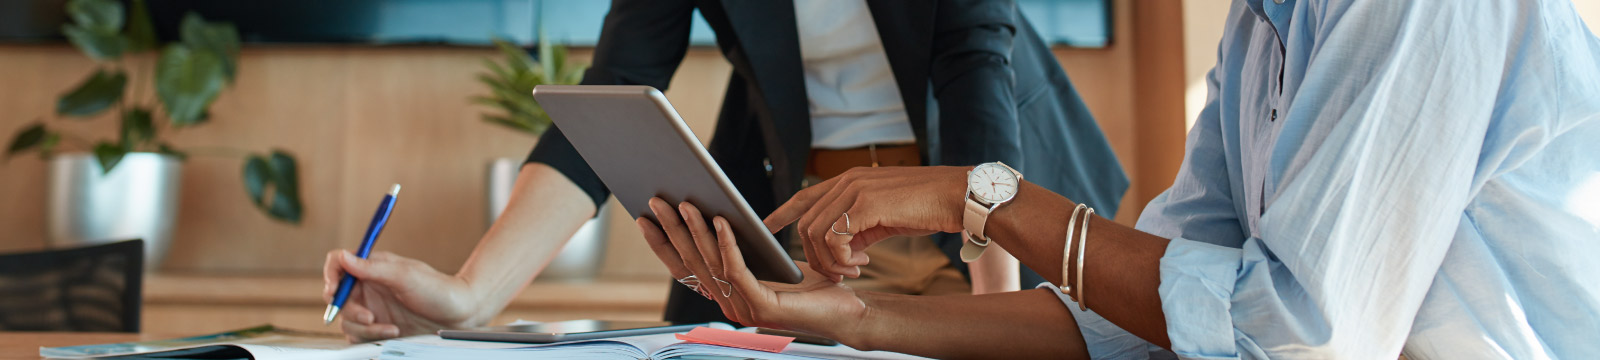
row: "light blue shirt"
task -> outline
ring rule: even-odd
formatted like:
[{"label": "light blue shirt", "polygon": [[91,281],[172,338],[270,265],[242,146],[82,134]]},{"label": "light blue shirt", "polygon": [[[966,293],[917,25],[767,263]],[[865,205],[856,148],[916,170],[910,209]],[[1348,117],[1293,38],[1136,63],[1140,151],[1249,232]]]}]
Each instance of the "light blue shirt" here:
[{"label": "light blue shirt", "polygon": [[[1411,358],[1592,358],[1600,355],[1600,41],[1586,29],[1569,0],[1240,0],[1233,2],[1215,68],[1208,76],[1209,100],[1189,134],[1185,160],[1173,186],[1146,206],[1137,228],[1172,240],[1162,259],[1160,293],[1174,353],[1183,358],[1322,358],[1393,359],[1401,352]],[[1152,346],[1073,306],[1095,357],[1145,357]],[[1091,307],[1095,300],[1092,283],[1085,285]]]}]

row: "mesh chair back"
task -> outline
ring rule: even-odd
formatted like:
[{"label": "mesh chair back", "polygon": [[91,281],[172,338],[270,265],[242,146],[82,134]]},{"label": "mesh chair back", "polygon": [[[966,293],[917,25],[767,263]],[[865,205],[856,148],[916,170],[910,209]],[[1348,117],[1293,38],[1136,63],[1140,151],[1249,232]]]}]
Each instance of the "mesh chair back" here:
[{"label": "mesh chair back", "polygon": [[121,242],[78,248],[28,253],[0,254],[0,331],[139,332],[144,247],[142,239]]}]

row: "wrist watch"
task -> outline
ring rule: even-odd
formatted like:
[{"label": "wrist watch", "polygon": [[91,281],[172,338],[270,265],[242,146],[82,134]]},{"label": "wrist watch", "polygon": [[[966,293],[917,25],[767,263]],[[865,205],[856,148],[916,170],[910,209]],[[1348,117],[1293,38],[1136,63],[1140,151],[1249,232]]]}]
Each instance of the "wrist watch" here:
[{"label": "wrist watch", "polygon": [[984,232],[987,219],[992,212],[1013,199],[1018,192],[1023,175],[1014,169],[1000,162],[992,162],[978,165],[968,172],[966,199],[963,214],[963,245],[960,253],[963,261],[968,262],[976,261],[987,249],[991,239]]}]

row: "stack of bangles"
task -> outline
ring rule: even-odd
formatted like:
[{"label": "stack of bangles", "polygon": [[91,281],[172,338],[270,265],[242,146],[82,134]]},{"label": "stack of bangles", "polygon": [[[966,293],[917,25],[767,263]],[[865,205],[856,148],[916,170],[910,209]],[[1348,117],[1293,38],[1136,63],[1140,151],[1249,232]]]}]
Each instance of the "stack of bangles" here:
[{"label": "stack of bangles", "polygon": [[[1083,274],[1084,252],[1086,248],[1087,236],[1090,219],[1094,213],[1094,209],[1080,203],[1074,209],[1069,221],[1063,249],[1062,270],[1062,283],[1058,286],[1061,292],[1067,295],[1077,303],[1081,312],[1087,309],[1084,299]],[[1077,259],[1075,267],[1072,266],[1072,257],[1073,237],[1079,218],[1080,212],[1082,216],[1082,230],[1078,232],[1077,249]],[[1069,275],[1069,269],[1076,269],[1070,273],[1076,275],[1075,279]]]}]

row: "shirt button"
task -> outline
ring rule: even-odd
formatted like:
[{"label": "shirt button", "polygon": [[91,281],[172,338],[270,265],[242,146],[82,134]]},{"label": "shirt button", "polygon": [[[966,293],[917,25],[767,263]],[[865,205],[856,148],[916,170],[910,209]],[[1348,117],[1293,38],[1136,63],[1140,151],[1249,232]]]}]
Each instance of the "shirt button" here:
[{"label": "shirt button", "polygon": [[773,175],[773,166],[771,165],[770,158],[763,158],[762,163],[763,161],[763,166],[767,176],[770,177]]},{"label": "shirt button", "polygon": [[[1275,121],[1278,116],[1277,115],[1277,110],[1273,108],[1270,112],[1270,117],[1269,121]],[[770,174],[770,165],[769,167],[769,176]]]}]

